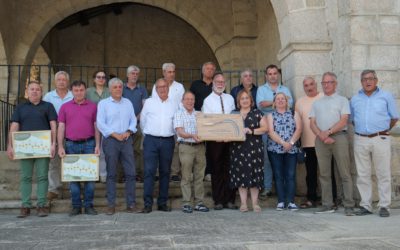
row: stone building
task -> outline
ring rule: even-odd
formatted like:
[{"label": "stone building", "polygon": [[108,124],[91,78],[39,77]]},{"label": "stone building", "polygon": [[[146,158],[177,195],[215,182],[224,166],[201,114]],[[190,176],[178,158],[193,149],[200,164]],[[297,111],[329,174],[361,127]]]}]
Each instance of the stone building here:
[{"label": "stone building", "polygon": [[[163,62],[172,61],[180,68],[199,68],[204,61],[215,61],[221,70],[238,70],[251,67],[261,73],[260,84],[263,80],[262,71],[267,64],[274,63],[280,65],[284,83],[290,87],[295,98],[302,95],[302,78],[307,75],[315,75],[319,83],[323,71],[334,71],[338,76],[340,93],[350,98],[360,87],[359,73],[367,67],[377,70],[381,86],[399,98],[400,66],[400,0],[216,0],[140,0],[136,1],[96,0],[44,0],[36,1],[16,0],[12,1],[0,0],[0,64],[7,65],[54,64],[89,65],[112,65],[123,66],[134,64],[144,67],[159,67]],[[398,158],[400,146],[397,138],[393,145],[393,195],[395,200],[400,200],[400,169]],[[7,79],[15,77],[9,75],[6,67],[0,67],[0,93],[3,97],[7,91]],[[11,84],[11,93],[16,93],[19,84]]]}]

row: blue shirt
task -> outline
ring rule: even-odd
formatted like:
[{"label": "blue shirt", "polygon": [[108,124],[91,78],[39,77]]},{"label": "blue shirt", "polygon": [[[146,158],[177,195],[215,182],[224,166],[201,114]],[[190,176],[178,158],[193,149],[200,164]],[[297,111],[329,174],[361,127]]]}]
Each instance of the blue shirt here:
[{"label": "blue shirt", "polygon": [[271,106],[264,108],[260,107],[259,103],[263,101],[273,101],[274,98],[277,93],[284,93],[289,99],[289,107],[291,108],[293,105],[293,99],[290,91],[287,87],[280,84],[278,86],[276,90],[272,90],[268,82],[267,82],[263,85],[258,87],[256,99],[256,103],[258,108],[265,114],[271,113],[271,112],[275,110]]},{"label": "blue shirt", "polygon": [[136,117],[141,111],[143,107],[143,104],[144,100],[148,98],[147,90],[143,87],[137,84],[135,88],[131,89],[126,84],[123,89],[123,97],[127,98],[128,99],[132,102],[135,112]]},{"label": "blue shirt", "polygon": [[136,128],[137,121],[133,106],[131,102],[122,96],[120,101],[115,101],[111,96],[107,98],[100,101],[98,105],[98,109],[96,123],[97,121],[97,127],[104,137],[109,137],[112,133],[116,133],[121,134],[129,130],[135,133],[137,131]]},{"label": "blue shirt", "polygon": [[44,101],[49,102],[53,105],[58,115],[60,109],[63,104],[72,100],[73,98],[72,92],[70,91],[68,91],[66,96],[62,99],[61,98],[57,93],[56,90],[55,90],[48,92],[43,98]]},{"label": "blue shirt", "polygon": [[387,130],[390,128],[391,119],[398,119],[399,115],[397,110],[396,103],[391,93],[382,90],[378,88],[372,94],[371,96],[367,96],[363,90],[360,90],[356,95],[352,97],[350,104],[351,108],[351,118],[354,123],[355,127],[355,132],[362,134],[371,134]]},{"label": "blue shirt", "polygon": [[[283,113],[276,112],[278,111],[274,111],[269,115],[272,115],[273,121],[273,128],[274,132],[278,134],[284,141],[289,141],[292,137],[296,130],[296,124],[295,119],[293,114],[290,110]],[[269,137],[267,146],[267,150],[276,153],[281,154],[286,153],[293,154],[298,152],[298,148],[296,144],[292,146],[290,150],[286,152],[281,144],[279,144],[273,140]]]}]

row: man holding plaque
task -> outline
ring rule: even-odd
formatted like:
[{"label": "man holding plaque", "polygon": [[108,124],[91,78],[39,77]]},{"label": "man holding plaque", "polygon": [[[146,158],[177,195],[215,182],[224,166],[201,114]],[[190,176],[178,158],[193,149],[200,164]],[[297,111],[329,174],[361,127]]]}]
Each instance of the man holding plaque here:
[{"label": "man holding plaque", "polygon": [[[67,154],[100,154],[99,145],[100,137],[99,132],[96,127],[96,117],[97,109],[96,105],[85,98],[86,94],[86,84],[82,81],[74,81],[71,86],[71,90],[74,97],[73,100],[68,102],[61,106],[59,113],[58,122],[59,122],[57,140],[58,138],[58,153],[61,159]],[[81,184],[80,182],[70,182],[70,188],[72,204],[72,209],[69,216],[75,216],[82,213]],[[93,215],[97,215],[97,211],[93,207],[93,203],[95,183],[94,181],[84,182],[84,210],[85,214]],[[65,149],[64,146],[64,138],[65,140]]]},{"label": "man holding plaque", "polygon": [[[56,128],[57,114],[52,104],[41,100],[42,94],[42,89],[39,82],[35,81],[28,82],[27,90],[28,102],[18,105],[11,119],[10,132],[8,139],[8,145],[7,152],[8,156],[11,160],[14,159],[14,151],[12,139],[12,133],[19,131],[30,131],[51,130],[51,142],[50,153],[52,158],[55,154],[56,140]],[[20,166],[21,174],[20,186],[22,205],[18,218],[24,218],[30,215],[30,210],[32,206],[32,203],[30,198],[32,189],[32,178],[33,168],[35,168],[37,184],[37,215],[40,217],[44,217],[48,215],[48,211],[45,207],[47,203],[48,176],[49,158],[45,157],[46,158],[40,158],[20,159]]]},{"label": "man holding plaque", "polygon": [[133,138],[132,134],[136,132],[136,127],[137,121],[132,103],[127,99],[122,97],[123,85],[122,81],[117,78],[112,78],[109,82],[110,97],[99,102],[98,106],[98,110],[96,123],[104,138],[103,145],[106,160],[107,172],[107,177],[106,184],[108,208],[106,214],[112,216],[115,212],[117,165],[120,159],[124,170],[125,182],[125,192],[127,207],[126,212],[131,213],[136,212],[135,199],[135,169],[133,147]]},{"label": "man holding plaque", "polygon": [[[208,141],[206,152],[207,161],[210,165],[211,171],[212,194],[215,206],[214,210],[222,210],[223,208],[236,209],[238,208],[235,203],[236,190],[230,189],[229,184],[230,178],[229,174],[230,164],[230,143],[219,141]],[[216,73],[213,78],[213,91],[204,101],[202,111],[206,114],[230,114],[235,109],[233,97],[231,95],[223,93],[225,89],[225,80],[222,73]]]}]

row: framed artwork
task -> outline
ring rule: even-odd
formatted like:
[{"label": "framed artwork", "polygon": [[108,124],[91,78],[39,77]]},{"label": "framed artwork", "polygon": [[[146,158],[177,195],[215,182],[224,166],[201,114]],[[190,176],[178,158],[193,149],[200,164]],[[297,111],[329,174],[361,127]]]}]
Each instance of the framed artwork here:
[{"label": "framed artwork", "polygon": [[209,114],[199,113],[196,117],[198,136],[201,140],[208,141],[225,141],[223,140],[232,141],[243,141],[246,139],[245,135],[243,131],[244,127],[244,122],[240,114]]},{"label": "framed artwork", "polygon": [[86,181],[99,181],[99,156],[94,154],[70,154],[65,156],[62,160],[61,176],[62,182],[71,182],[75,181],[79,182]]},{"label": "framed artwork", "polygon": [[11,137],[12,135],[12,141],[14,152],[14,159],[21,159],[40,158],[51,157],[51,130],[43,130],[41,131],[26,131],[12,132]]}]

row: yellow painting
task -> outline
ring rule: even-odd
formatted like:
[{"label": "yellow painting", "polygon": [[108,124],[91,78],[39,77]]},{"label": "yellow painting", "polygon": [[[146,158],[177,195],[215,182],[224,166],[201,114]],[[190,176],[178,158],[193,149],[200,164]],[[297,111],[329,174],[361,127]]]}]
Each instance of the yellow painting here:
[{"label": "yellow painting", "polygon": [[14,159],[43,158],[51,156],[51,130],[45,130],[43,131],[32,131],[12,132],[11,137],[12,135],[12,140],[14,152]]},{"label": "yellow painting", "polygon": [[99,156],[94,154],[71,154],[65,156],[62,160],[62,167],[61,178],[63,182],[97,181],[99,180]]}]

